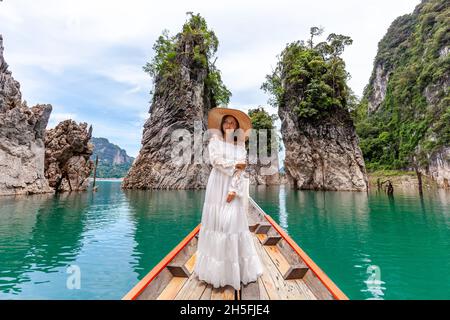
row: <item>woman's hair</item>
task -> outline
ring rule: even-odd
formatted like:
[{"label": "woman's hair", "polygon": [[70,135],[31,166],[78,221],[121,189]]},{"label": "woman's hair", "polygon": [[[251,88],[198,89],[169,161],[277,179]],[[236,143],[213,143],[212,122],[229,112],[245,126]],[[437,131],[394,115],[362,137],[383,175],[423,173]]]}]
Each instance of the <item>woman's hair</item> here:
[{"label": "woman's hair", "polygon": [[239,123],[239,122],[234,116],[230,115],[224,115],[222,118],[220,126],[220,129],[222,133],[222,137],[225,138],[225,131],[223,129],[223,124],[225,123],[225,119],[228,117],[233,117],[235,120],[237,124],[237,126],[236,130],[240,128]]}]

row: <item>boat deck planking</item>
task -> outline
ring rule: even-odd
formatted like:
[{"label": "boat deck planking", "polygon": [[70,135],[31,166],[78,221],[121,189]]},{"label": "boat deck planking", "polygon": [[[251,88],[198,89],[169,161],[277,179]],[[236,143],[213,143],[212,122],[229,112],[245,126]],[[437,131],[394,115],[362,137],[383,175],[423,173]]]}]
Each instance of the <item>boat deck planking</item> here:
[{"label": "boat deck planking", "polygon": [[326,275],[286,233],[257,204],[251,197],[247,216],[249,227],[256,250],[263,265],[263,274],[255,281],[245,285],[241,283],[240,291],[230,286],[215,288],[210,284],[200,280],[192,273],[196,259],[196,254],[199,231],[201,226],[199,225],[122,299],[127,300],[259,300],[328,300],[335,299],[344,300],[348,299]]}]

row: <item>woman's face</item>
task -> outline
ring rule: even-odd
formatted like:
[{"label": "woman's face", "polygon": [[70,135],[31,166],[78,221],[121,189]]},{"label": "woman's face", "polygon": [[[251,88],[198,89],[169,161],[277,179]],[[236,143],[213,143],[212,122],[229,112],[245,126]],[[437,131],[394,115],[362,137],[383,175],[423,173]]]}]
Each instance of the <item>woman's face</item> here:
[{"label": "woman's face", "polygon": [[232,116],[226,116],[224,120],[223,126],[223,130],[226,132],[228,131],[226,130],[233,130],[233,131],[237,129],[238,125],[237,120]]}]

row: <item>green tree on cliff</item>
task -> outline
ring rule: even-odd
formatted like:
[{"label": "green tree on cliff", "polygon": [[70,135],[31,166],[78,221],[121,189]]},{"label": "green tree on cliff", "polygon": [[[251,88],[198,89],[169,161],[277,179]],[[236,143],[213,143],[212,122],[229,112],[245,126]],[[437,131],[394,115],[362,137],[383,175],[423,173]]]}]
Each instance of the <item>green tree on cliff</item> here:
[{"label": "green tree on cliff", "polygon": [[[274,123],[278,117],[275,115],[270,115],[263,107],[259,107],[254,109],[249,109],[248,114],[252,122],[252,126],[258,135],[259,130],[267,130],[267,147],[268,155],[271,156],[271,146],[272,138],[271,134],[272,134],[271,130],[275,128]],[[257,149],[260,150],[258,144]],[[258,142],[259,145],[259,139]]]},{"label": "green tree on cliff", "polygon": [[333,108],[347,108],[347,102],[351,93],[347,83],[349,76],[345,69],[345,63],[341,56],[345,47],[352,44],[352,39],[347,36],[332,33],[328,36],[326,41],[314,45],[314,37],[322,35],[323,29],[313,26],[310,31],[310,38],[307,45],[302,41],[296,41],[288,44],[282,52],[275,69],[272,73],[266,76],[266,80],[261,88],[271,96],[269,102],[275,107],[283,107],[287,101],[294,101],[295,105],[294,110],[300,118],[309,119],[316,119],[327,114]]},{"label": "green tree on cliff", "polygon": [[[448,80],[450,72],[450,54],[444,52],[450,47],[450,8],[447,0],[424,1],[416,7],[413,13],[399,17],[392,24],[378,46],[378,52],[374,62],[374,69],[368,85],[365,89],[363,99],[353,114],[360,143],[367,166],[370,170],[387,169],[407,169],[418,165],[425,168],[430,156],[441,148],[450,145],[450,90],[448,90]],[[373,96],[381,89],[376,85],[378,73],[387,75],[385,96],[379,105],[369,107]]]},{"label": "green tree on cliff", "polygon": [[[207,68],[207,75],[205,81],[205,85],[211,92],[211,94],[217,104],[228,105],[231,95],[231,93],[222,82],[220,70],[215,66],[215,55],[218,48],[219,42],[214,32],[208,28],[206,21],[200,14],[195,14],[188,12],[188,19],[183,26],[182,31],[174,36],[170,36],[169,31],[165,29],[155,43],[153,47],[155,54],[151,61],[143,67],[145,72],[149,73],[155,83],[162,79],[172,79],[176,82],[181,72],[180,67],[183,56],[193,54],[192,58],[194,62],[194,68]],[[194,46],[192,52],[185,52],[183,45],[185,41],[193,40]]]}]

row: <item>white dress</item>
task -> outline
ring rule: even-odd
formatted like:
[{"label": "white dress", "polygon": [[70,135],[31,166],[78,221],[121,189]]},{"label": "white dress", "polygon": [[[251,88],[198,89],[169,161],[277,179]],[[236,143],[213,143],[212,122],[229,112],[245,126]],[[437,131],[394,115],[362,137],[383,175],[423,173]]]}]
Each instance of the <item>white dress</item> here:
[{"label": "white dress", "polygon": [[[210,161],[213,167],[208,180],[202,214],[201,225],[199,233],[197,255],[193,272],[198,278],[210,284],[215,288],[230,285],[239,291],[241,282],[245,284],[256,281],[263,272],[262,264],[256,251],[248,225],[247,215],[249,192],[249,178],[245,176],[242,170],[235,169],[236,162],[246,162],[247,151],[243,145],[236,145],[226,142],[219,136],[213,134],[208,146]],[[231,191],[236,192],[236,196],[230,203],[226,202],[227,194]]]}]

